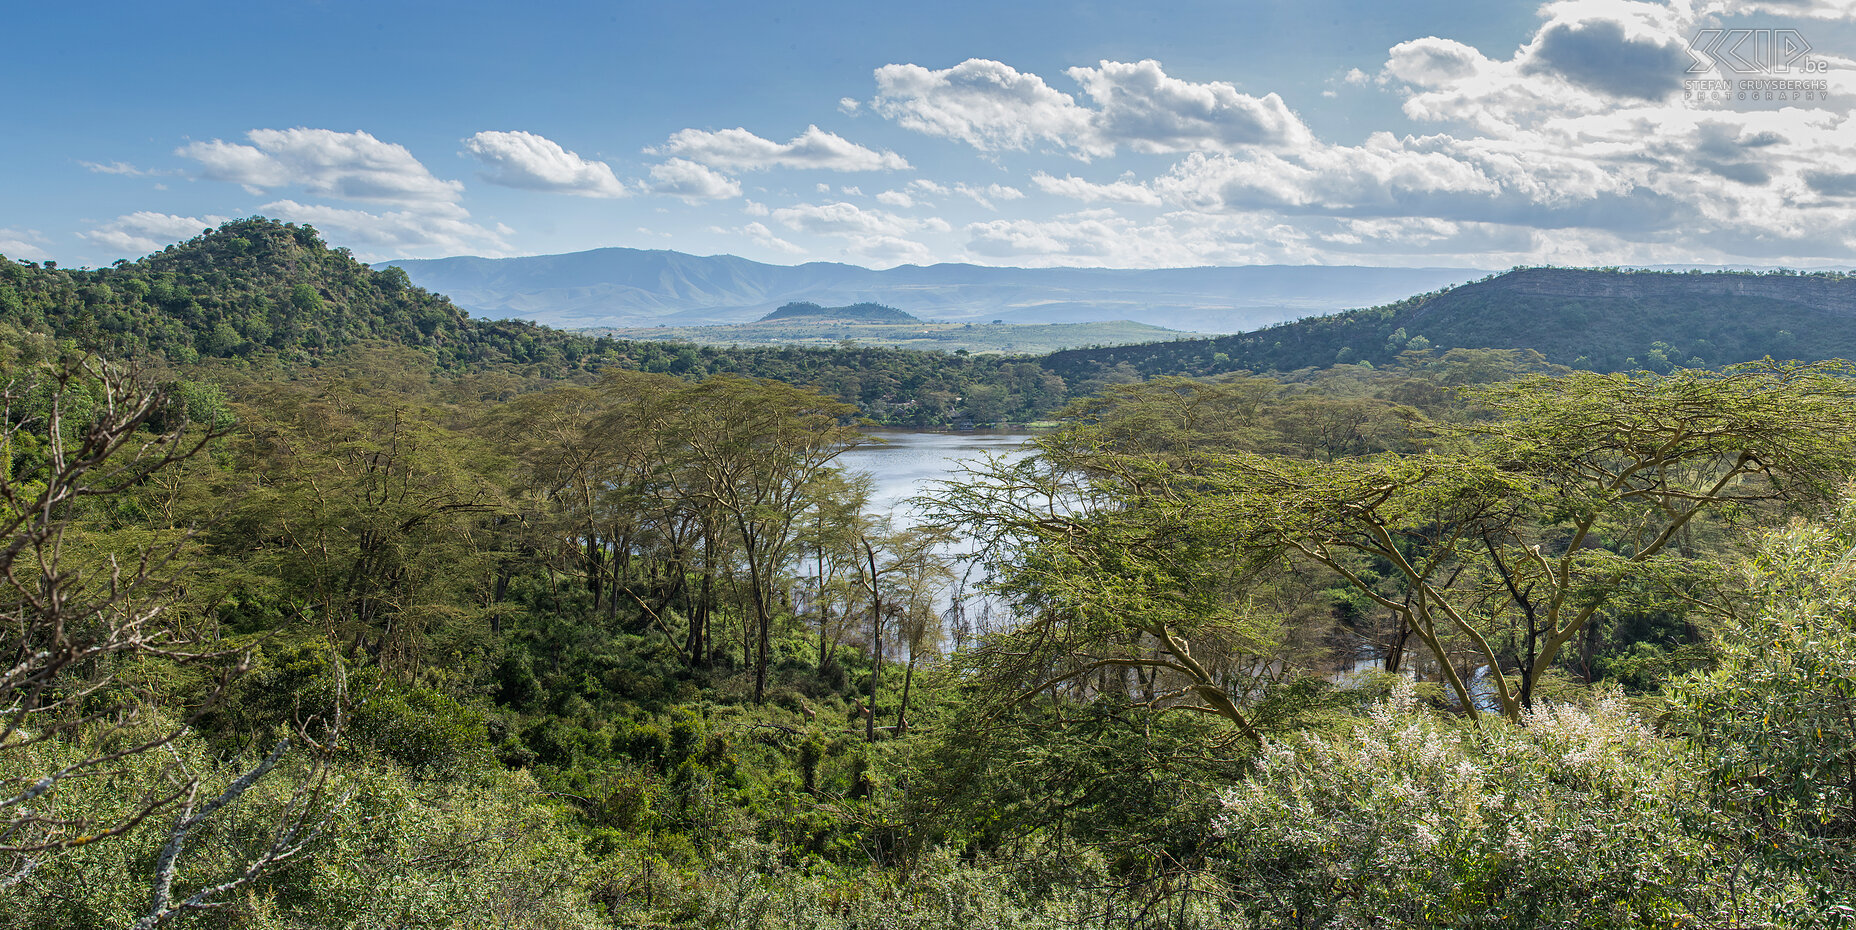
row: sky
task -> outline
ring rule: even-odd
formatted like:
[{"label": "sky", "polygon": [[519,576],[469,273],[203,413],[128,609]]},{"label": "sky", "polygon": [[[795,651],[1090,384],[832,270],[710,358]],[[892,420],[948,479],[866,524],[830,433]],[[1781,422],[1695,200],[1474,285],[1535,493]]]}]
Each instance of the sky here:
[{"label": "sky", "polygon": [[309,224],[362,259],[549,254],[612,246],[743,256],[758,261],[1133,267],[1284,264],[1474,267],[1696,263],[1856,268],[1856,0],[1556,0],[1542,4],[1475,0],[1128,3],[884,2],[507,3],[284,0],[173,3],[44,3],[12,10],[0,84],[12,91],[0,116],[0,255],[89,267],[137,257],[232,218],[257,215]]}]

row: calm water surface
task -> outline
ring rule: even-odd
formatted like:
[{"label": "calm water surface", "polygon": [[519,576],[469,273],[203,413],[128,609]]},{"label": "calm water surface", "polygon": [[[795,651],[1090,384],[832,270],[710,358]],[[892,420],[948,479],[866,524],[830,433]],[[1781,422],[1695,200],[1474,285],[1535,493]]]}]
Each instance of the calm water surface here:
[{"label": "calm water surface", "polygon": [[[1017,459],[1029,453],[1025,446],[1029,433],[979,430],[958,432],[870,431],[868,435],[884,440],[845,453],[836,460],[843,468],[868,474],[874,479],[869,511],[889,515],[898,530],[921,521],[920,510],[906,503],[910,498],[937,492],[939,482],[962,479],[962,468],[982,466],[988,455]],[[958,597],[968,631],[990,629],[1010,615],[1005,603],[972,591],[976,579],[964,558],[972,554],[974,542],[962,539],[943,550],[961,561],[954,569],[961,581],[937,593],[937,610],[951,626],[956,623],[952,609]]]},{"label": "calm water surface", "polygon": [[851,450],[839,456],[835,462],[849,470],[867,473],[874,479],[870,509],[878,514],[891,514],[898,529],[919,521],[920,511],[904,504],[909,498],[936,491],[938,482],[960,478],[962,466],[983,464],[987,455],[1017,458],[1026,454],[1024,445],[1030,433],[979,430],[956,432],[924,432],[874,429],[867,434],[882,441]]}]

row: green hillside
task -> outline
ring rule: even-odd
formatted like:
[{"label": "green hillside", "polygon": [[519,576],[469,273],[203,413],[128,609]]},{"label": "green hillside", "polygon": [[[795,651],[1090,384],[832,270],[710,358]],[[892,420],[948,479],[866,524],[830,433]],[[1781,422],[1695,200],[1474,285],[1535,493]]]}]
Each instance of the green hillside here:
[{"label": "green hillside", "polygon": [[1543,268],[1519,270],[1441,292],[1416,296],[1390,305],[1307,319],[1233,336],[1124,347],[1056,352],[1044,365],[1069,379],[1124,365],[1141,377],[1163,374],[1205,375],[1239,370],[1278,371],[1352,363],[1387,364],[1409,349],[1520,348],[1536,350],[1551,362],[1594,370],[1623,370],[1726,365],[1770,356],[1811,360],[1856,356],[1856,278],[1831,274],[1672,273]]}]

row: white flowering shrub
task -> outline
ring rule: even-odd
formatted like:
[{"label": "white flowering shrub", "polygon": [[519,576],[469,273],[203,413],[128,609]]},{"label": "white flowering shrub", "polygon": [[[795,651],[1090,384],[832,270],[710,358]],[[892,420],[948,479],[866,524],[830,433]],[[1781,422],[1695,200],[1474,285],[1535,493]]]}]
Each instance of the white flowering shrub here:
[{"label": "white flowering shrub", "polygon": [[1272,743],[1264,748],[1254,778],[1228,791],[1221,823],[1229,879],[1238,908],[1263,926],[1328,927],[1692,927],[1715,909],[1701,885],[1707,854],[1701,843],[1683,833],[1681,812],[1690,788],[1675,747],[1647,732],[1614,695],[1589,708],[1555,704],[1530,713],[1519,727],[1490,719],[1482,732],[1419,709],[1405,685],[1349,734]]}]

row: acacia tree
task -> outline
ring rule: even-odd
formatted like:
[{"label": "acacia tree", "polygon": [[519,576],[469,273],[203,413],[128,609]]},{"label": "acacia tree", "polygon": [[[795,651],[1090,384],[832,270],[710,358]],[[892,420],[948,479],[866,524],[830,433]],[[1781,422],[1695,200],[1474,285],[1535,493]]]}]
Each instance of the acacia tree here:
[{"label": "acacia tree", "polygon": [[975,538],[989,573],[983,587],[1013,603],[1017,623],[984,639],[965,659],[992,688],[993,697],[1015,701],[1065,689],[1079,698],[1098,693],[1129,694],[1137,705],[1222,716],[1254,741],[1262,735],[1249,706],[1275,679],[1294,673],[1295,663],[1280,661],[1294,651],[1282,613],[1257,607],[1284,602],[1278,593],[1289,580],[1233,558],[1233,552],[1202,533],[1186,532],[1177,512],[1177,461],[1102,451],[1086,432],[1073,431],[1037,440],[1037,454],[1012,461],[996,458],[925,502],[935,525],[957,529]]},{"label": "acacia tree", "polygon": [[[995,586],[1018,604],[1020,625],[982,645],[972,659],[987,673],[1035,689],[1091,682],[1097,691],[1125,691],[1149,703],[1210,711],[1256,734],[1255,714],[1243,704],[1268,691],[1268,677],[1295,669],[1328,610],[1312,590],[1337,578],[1428,650],[1465,713],[1477,715],[1479,699],[1463,668],[1487,667],[1490,696],[1503,714],[1517,721],[1567,647],[1646,587],[1693,599],[1710,566],[1686,545],[1698,520],[1751,520],[1822,504],[1856,468],[1856,384],[1841,365],[1767,364],[1725,370],[1533,377],[1478,390],[1479,415],[1454,424],[1427,424],[1429,451],[1310,459],[1177,441],[1150,445],[1087,425],[1039,442],[1039,455],[1017,463],[995,463],[975,480],[955,484],[936,508],[939,519],[979,534],[995,570]],[[1524,632],[1511,650],[1490,631],[1507,623]],[[1166,386],[1159,394],[1190,398],[1198,389]]]},{"label": "acacia tree", "polygon": [[868,475],[827,473],[820,476],[810,510],[798,530],[804,568],[812,573],[808,594],[810,612],[814,613],[818,627],[817,670],[822,675],[832,666],[836,653],[856,621],[854,602],[865,554],[858,545],[860,536],[867,528],[864,508],[868,505],[872,482]]},{"label": "acacia tree", "polygon": [[330,641],[408,674],[419,667],[435,635],[470,635],[479,611],[474,592],[491,577],[494,557],[481,524],[485,515],[507,507],[495,478],[504,463],[464,435],[433,423],[433,411],[408,403],[383,403],[358,394],[350,381],[299,394],[280,391],[255,398],[247,408],[239,447],[255,479],[234,516],[217,529],[222,545],[254,548],[256,571],[278,585],[281,599],[322,626]]},{"label": "acacia tree", "polygon": [[797,524],[808,509],[819,478],[839,454],[865,441],[858,431],[844,422],[856,409],[806,388],[718,375],[673,394],[656,426],[673,443],[667,451],[677,460],[668,477],[681,497],[706,504],[724,517],[740,549],[748,577],[755,671],[754,701],[764,700],[779,579],[788,568]]},{"label": "acacia tree", "polygon": [[944,553],[953,536],[945,526],[913,527],[899,531],[888,531],[888,521],[864,519],[855,527],[852,536],[860,560],[854,567],[857,585],[866,598],[871,658],[866,741],[875,741],[878,696],[885,650],[883,630],[893,628],[908,652],[903,692],[897,714],[896,733],[905,732],[910,688],[917,659],[925,646],[938,635],[939,629],[933,605],[934,598],[952,578],[951,558]]},{"label": "acacia tree", "polygon": [[[216,433],[192,425],[175,395],[144,385],[134,373],[98,362],[65,360],[37,366],[0,391],[0,632],[0,858],[0,891],[27,880],[52,853],[117,837],[178,808],[151,878],[151,904],[135,927],[152,929],[180,913],[214,906],[279,863],[305,853],[320,828],[313,815],[323,790],[326,767],[318,760],[291,799],[289,817],[239,873],[176,900],[172,891],[187,839],[272,773],[291,745],[286,739],[214,797],[200,804],[201,775],[171,749],[190,723],[145,719],[144,701],[123,673],[141,663],[195,663],[234,657],[201,649],[196,632],[183,623],[173,563],[189,542],[185,532],[140,534],[99,527],[98,512],[156,485],[155,478],[198,454]],[[107,778],[127,803],[97,806],[66,797],[61,788]],[[340,721],[329,721],[322,750],[332,749]]]},{"label": "acacia tree", "polygon": [[[1678,589],[1701,567],[1682,547],[1685,532],[1704,514],[1737,520],[1824,504],[1856,468],[1856,385],[1841,364],[1781,365],[1766,363],[1719,371],[1679,371],[1667,375],[1582,373],[1506,383],[1477,392],[1493,417],[1442,430],[1443,451],[1367,457],[1322,464],[1253,455],[1231,455],[1211,480],[1187,494],[1178,516],[1229,545],[1326,568],[1395,616],[1429,649],[1466,713],[1477,714],[1477,702],[1453,661],[1452,640],[1495,673],[1488,676],[1502,714],[1517,720],[1566,646],[1582,634],[1634,584],[1666,584]],[[1505,656],[1485,633],[1489,621],[1518,615],[1527,627],[1525,655]],[[1388,592],[1359,572],[1359,556],[1388,565],[1403,593]],[[1519,677],[1517,690],[1501,672],[1511,669]]]},{"label": "acacia tree", "polygon": [[[182,540],[157,541],[119,555],[86,552],[74,524],[76,515],[98,500],[128,493],[150,475],[194,455],[209,437],[184,425],[159,433],[144,429],[168,403],[164,394],[144,388],[132,374],[99,363],[67,361],[43,365],[0,391],[0,494],[0,630],[0,852],[13,857],[12,881],[33,869],[37,854],[119,834],[184,797],[189,786],[156,781],[124,817],[99,823],[85,810],[63,810],[53,803],[56,789],[67,780],[110,774],[128,759],[157,750],[179,736],[180,727],[142,728],[134,705],[99,699],[127,659],[161,656],[183,661],[195,657],[173,613],[174,587],[165,571]],[[34,746],[60,740],[81,740],[88,750],[52,771],[21,770],[14,765]]]}]

